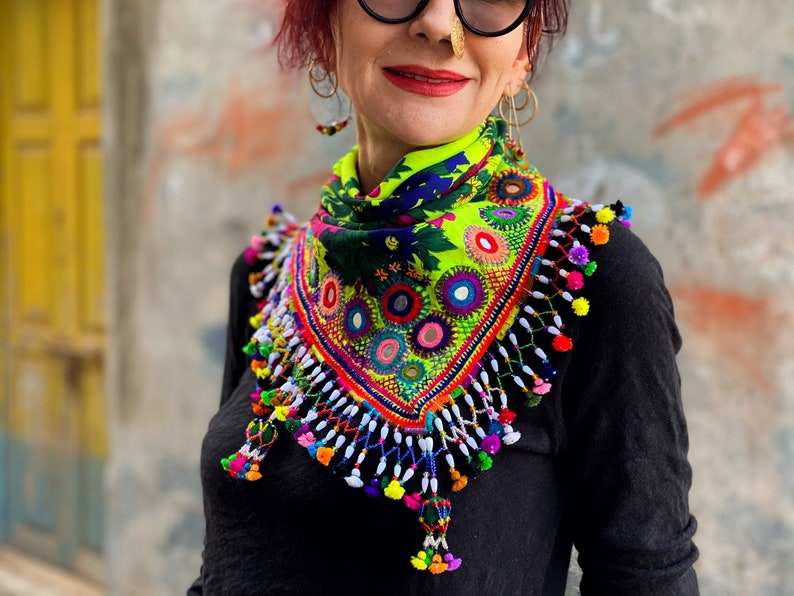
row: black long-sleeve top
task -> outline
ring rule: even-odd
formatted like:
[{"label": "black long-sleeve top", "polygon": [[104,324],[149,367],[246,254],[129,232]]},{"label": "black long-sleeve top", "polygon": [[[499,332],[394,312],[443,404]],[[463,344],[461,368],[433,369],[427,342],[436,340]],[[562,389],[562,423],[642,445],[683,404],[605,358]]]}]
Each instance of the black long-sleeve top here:
[{"label": "black long-sleeve top", "polygon": [[233,479],[220,467],[220,459],[236,451],[244,439],[243,430],[251,418],[250,395],[255,379],[241,350],[252,333],[247,320],[257,307],[248,290],[249,265],[240,257],[232,270],[228,344],[220,410],[211,421],[203,443],[201,465],[206,524],[202,574],[188,593],[220,595],[273,594],[324,594],[563,595],[572,544],[579,548],[583,595],[698,595],[693,563],[699,554],[691,539],[697,526],[687,504],[692,472],[687,460],[688,441],[675,358],[681,344],[660,266],[641,241],[622,225],[615,225],[609,243],[599,248],[597,273],[587,280],[588,316],[567,322],[566,333],[575,339],[572,351],[557,355],[557,377],[551,392],[535,408],[515,407],[519,414],[513,426],[523,434],[519,442],[502,448],[493,465],[454,497],[448,539],[464,562],[458,570],[436,576],[414,570],[407,559],[421,544],[422,534],[414,512],[385,499],[370,499],[314,460],[288,435],[279,439],[261,464],[262,479],[254,482]]}]

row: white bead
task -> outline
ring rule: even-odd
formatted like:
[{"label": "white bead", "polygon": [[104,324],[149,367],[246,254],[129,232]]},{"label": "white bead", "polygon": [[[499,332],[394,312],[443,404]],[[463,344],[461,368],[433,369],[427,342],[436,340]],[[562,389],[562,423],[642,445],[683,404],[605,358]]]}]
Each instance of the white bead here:
[{"label": "white bead", "polygon": [[376,470],[376,475],[381,475],[385,469],[387,463],[385,458],[381,458]]},{"label": "white bead", "polygon": [[343,435],[339,435],[341,436],[338,436],[334,447],[339,450],[346,441],[346,437]]},{"label": "white bead", "polygon": [[402,481],[404,483],[411,479],[413,477],[414,473],[414,469],[409,467],[410,468],[407,468],[403,476]]},{"label": "white bead", "polygon": [[466,443],[467,443],[469,447],[476,451],[478,447],[476,440],[472,437],[470,436],[466,438]]},{"label": "white bead", "polygon": [[450,468],[454,468],[455,464],[454,459],[451,453],[447,452],[446,456],[445,457],[447,463]]},{"label": "white bead", "polygon": [[470,457],[470,454],[468,449],[465,443],[461,442],[458,446],[463,454],[466,458]]},{"label": "white bead", "polygon": [[457,404],[453,404],[451,408],[453,414],[456,418],[460,418],[461,414],[460,415],[460,410]]},{"label": "white bead", "polygon": [[438,487],[437,478],[434,477],[430,479],[430,486],[433,493],[437,493]]},{"label": "white bead", "polygon": [[354,453],[355,451],[355,444],[350,444],[346,449],[344,454],[344,458],[346,459],[350,459]]},{"label": "white bead", "polygon": [[547,357],[544,351],[540,348],[536,348],[534,352],[540,358],[545,362],[547,359]]},{"label": "white bead", "polygon": [[[357,476],[349,476],[345,478],[346,483],[351,487],[355,488],[359,488],[363,487],[363,481]],[[355,469],[354,472],[358,472]]]}]

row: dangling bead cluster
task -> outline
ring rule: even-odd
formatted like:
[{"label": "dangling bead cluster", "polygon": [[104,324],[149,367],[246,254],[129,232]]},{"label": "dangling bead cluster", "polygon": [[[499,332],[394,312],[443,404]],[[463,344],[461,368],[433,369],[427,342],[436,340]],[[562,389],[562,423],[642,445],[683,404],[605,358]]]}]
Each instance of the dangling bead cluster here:
[{"label": "dangling bead cluster", "polygon": [[334,122],[329,125],[318,124],[315,129],[322,134],[328,136],[332,136],[346,128],[349,122],[349,116],[343,120]]},{"label": "dangling bead cluster", "polygon": [[[451,517],[451,502],[443,493],[445,487],[458,492],[473,478],[492,467],[500,448],[520,441],[521,433],[512,427],[517,413],[509,407],[510,395],[524,395],[525,406],[535,406],[550,392],[556,372],[548,353],[569,351],[573,346],[563,321],[563,315],[586,316],[590,307],[586,298],[576,295],[596,268],[589,249],[608,243],[610,223],[630,218],[630,210],[619,203],[614,206],[591,205],[563,198],[545,252],[539,257],[531,284],[504,327],[496,335],[477,369],[472,370],[460,385],[439,397],[427,411],[423,428],[406,428],[383,417],[367,400],[353,395],[340,377],[319,356],[310,334],[303,331],[293,305],[291,260],[295,241],[303,231],[278,208],[270,221],[270,230],[255,238],[245,258],[264,263],[263,270],[250,276],[251,291],[259,299],[270,288],[258,314],[250,321],[257,330],[245,348],[258,383],[251,397],[255,417],[246,430],[246,442],[236,453],[222,460],[222,465],[233,477],[254,480],[261,478],[260,464],[279,434],[277,427],[289,433],[317,461],[342,477],[349,486],[363,489],[368,496],[399,501],[416,512],[425,536],[421,549],[409,561],[417,569],[437,574],[457,569],[462,562],[449,551],[446,536]],[[438,465],[445,465],[448,475],[440,478]],[[584,216],[597,222],[592,226],[583,222]]]}]

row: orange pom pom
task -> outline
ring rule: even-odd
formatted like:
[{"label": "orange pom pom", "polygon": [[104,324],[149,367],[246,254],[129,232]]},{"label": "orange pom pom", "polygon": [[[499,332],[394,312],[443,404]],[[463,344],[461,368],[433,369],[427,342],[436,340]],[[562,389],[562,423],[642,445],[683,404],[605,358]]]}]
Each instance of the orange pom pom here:
[{"label": "orange pom pom", "polygon": [[317,449],[316,458],[319,462],[326,466],[328,466],[334,454],[334,449],[326,447],[321,447]]}]

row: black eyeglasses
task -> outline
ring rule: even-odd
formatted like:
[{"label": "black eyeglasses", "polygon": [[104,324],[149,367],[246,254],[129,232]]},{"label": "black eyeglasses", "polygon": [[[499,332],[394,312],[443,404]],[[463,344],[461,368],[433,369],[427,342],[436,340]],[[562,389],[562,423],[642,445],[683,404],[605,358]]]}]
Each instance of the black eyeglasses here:
[{"label": "black eyeglasses", "polygon": [[[455,0],[454,5],[458,17],[466,29],[480,36],[495,37],[507,34],[518,26],[525,19],[536,0]],[[427,5],[430,0],[362,0],[358,1],[363,10],[373,18],[384,23],[397,24],[406,22],[418,16]]]}]

